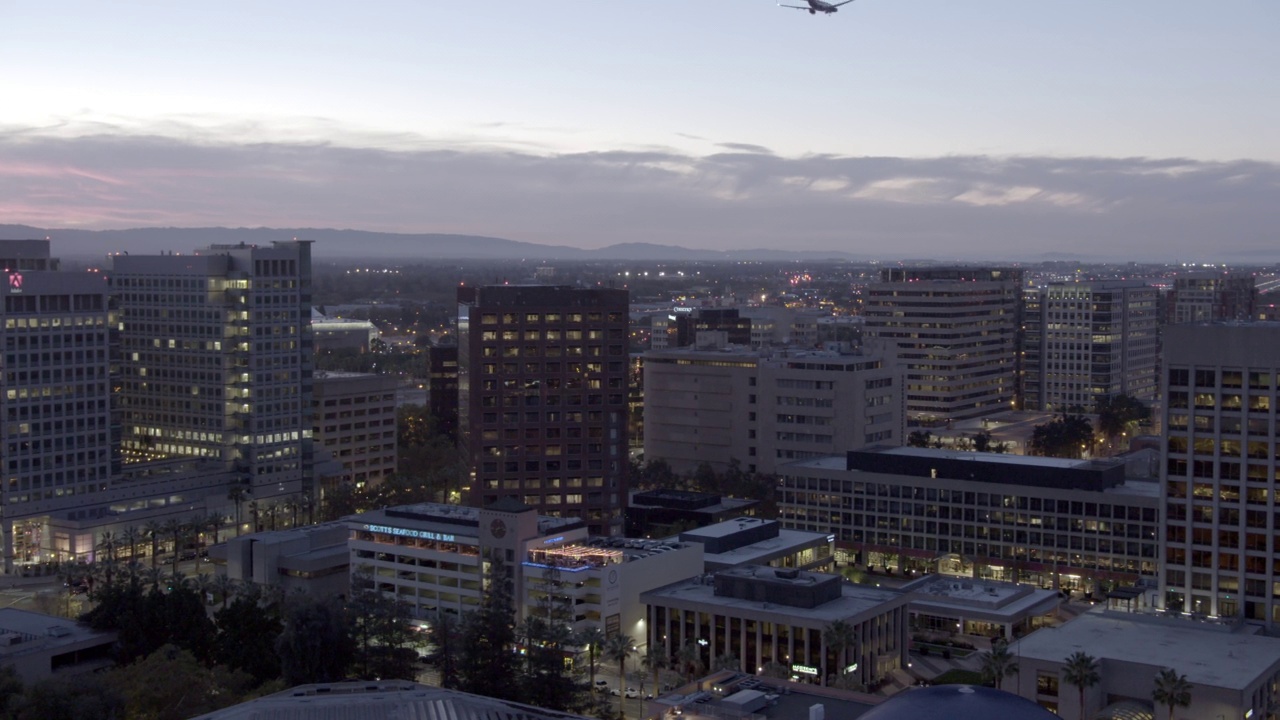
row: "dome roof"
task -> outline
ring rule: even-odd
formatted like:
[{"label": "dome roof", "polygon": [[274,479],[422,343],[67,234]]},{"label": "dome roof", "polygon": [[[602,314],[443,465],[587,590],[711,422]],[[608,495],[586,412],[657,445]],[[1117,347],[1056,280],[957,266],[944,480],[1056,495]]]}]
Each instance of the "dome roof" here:
[{"label": "dome roof", "polygon": [[941,685],[910,690],[897,694],[861,716],[860,720],[971,720],[976,717],[985,720],[1060,720],[1057,715],[1028,700],[1008,692],[980,686],[962,685]]}]

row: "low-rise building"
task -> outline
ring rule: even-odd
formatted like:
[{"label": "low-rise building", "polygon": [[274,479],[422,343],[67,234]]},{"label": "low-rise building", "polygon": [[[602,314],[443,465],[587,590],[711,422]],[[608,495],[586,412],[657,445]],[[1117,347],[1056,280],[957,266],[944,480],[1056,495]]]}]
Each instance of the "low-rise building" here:
[{"label": "low-rise building", "polygon": [[347,545],[348,529],[342,521],[257,533],[229,538],[224,545],[214,548],[215,563],[225,562],[225,573],[229,578],[242,582],[251,581],[267,587],[277,587],[287,595],[299,590],[313,597],[328,597],[345,596],[349,591],[350,558]]},{"label": "low-rise building", "polygon": [[[789,674],[792,679],[824,685],[871,685],[907,663],[907,596],[899,591],[852,584],[841,577],[797,570],[747,566],[694,578],[644,593],[640,597],[648,606],[648,642],[664,647],[667,656],[676,657],[687,646],[697,653],[704,668],[722,659],[736,658],[739,671],[753,673],[776,672]],[[826,630],[838,621],[851,627],[851,644],[836,652]]]},{"label": "low-rise building", "polygon": [[[1190,684],[1190,706],[1178,713],[1186,717],[1272,719],[1280,712],[1280,639],[1259,635],[1253,626],[1209,623],[1180,618],[1094,609],[1061,626],[1035,632],[1010,646],[1010,652],[1018,658],[1019,672],[1005,682],[1006,689],[1016,684],[1016,693],[1066,717],[1092,717],[1102,708],[1117,702],[1141,702],[1150,707],[1157,673],[1170,668]],[[1067,657],[1079,651],[1097,660],[1099,682],[1084,689],[1084,707],[1081,713],[1079,688],[1071,684],[1064,673]]]},{"label": "low-rise building", "polygon": [[103,670],[113,665],[113,647],[116,641],[116,632],[94,630],[87,625],[73,620],[7,607],[0,609],[0,666],[12,666],[23,683],[30,684],[56,676],[60,677]]},{"label": "low-rise building", "polygon": [[928,575],[900,587],[902,591],[910,594],[910,625],[913,632],[979,636],[1011,640],[1048,624],[1060,605],[1061,597],[1058,592],[1024,584],[1007,583],[988,580],[976,582],[962,578]]},{"label": "low-rise building", "polygon": [[1162,487],[1157,480],[1128,478],[1124,459],[1076,460],[903,447],[851,451],[847,455],[791,464],[781,469],[780,518],[788,527],[835,534],[838,547],[848,552],[854,562],[875,566],[1037,584],[1048,587],[1093,590],[1097,584],[1155,584],[1159,559],[1159,523]]},{"label": "low-rise building", "polygon": [[367,720],[391,718],[443,718],[501,720],[590,720],[585,717],[558,711],[547,710],[534,706],[406,681],[374,682],[350,682],[302,685],[199,716],[193,720],[261,720],[267,718],[342,718],[349,720]]},{"label": "low-rise building", "polygon": [[795,568],[817,572],[834,570],[834,536],[825,533],[811,532],[786,528],[779,521],[760,518],[743,517],[679,533],[680,541],[701,544],[706,571],[711,572],[749,565],[783,568]]},{"label": "low-rise building", "polygon": [[754,515],[760,500],[724,497],[715,493],[662,489],[632,492],[625,514],[625,535],[630,538],[647,537],[665,537],[689,529],[702,527],[734,518]]}]

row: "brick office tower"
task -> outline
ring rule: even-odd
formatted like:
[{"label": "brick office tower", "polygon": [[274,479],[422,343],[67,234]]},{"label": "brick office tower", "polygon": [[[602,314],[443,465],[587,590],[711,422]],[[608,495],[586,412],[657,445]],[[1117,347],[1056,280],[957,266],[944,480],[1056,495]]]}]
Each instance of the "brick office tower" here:
[{"label": "brick office tower", "polygon": [[583,518],[593,534],[619,534],[628,488],[627,425],[628,291],[560,286],[490,286],[458,289],[458,403],[460,443],[472,467],[470,501],[484,507],[504,497],[515,497],[545,515]]},{"label": "brick office tower", "polygon": [[1166,526],[1162,594],[1168,609],[1280,627],[1280,546],[1274,541],[1280,529],[1280,502],[1276,501],[1280,478],[1280,445],[1277,441],[1277,376],[1280,371],[1280,322],[1170,325],[1166,330],[1166,362],[1164,371],[1166,444],[1165,477]]}]

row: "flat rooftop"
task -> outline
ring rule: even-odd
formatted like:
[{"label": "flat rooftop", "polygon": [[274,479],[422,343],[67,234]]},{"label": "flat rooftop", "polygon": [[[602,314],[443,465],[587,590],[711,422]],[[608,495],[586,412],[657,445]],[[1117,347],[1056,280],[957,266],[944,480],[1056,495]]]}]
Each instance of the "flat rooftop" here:
[{"label": "flat rooftop", "polygon": [[298,718],[325,718],[347,720],[386,720],[390,718],[410,718],[424,720],[447,720],[477,718],[489,720],[588,720],[582,716],[405,681],[386,682],[350,682],[299,686],[199,716],[192,720],[294,720]]},{"label": "flat rooftop", "polygon": [[961,614],[977,609],[989,615],[1007,616],[1012,619],[1031,613],[1043,613],[1056,608],[1061,600],[1057,592],[1028,585],[933,575],[929,575],[901,587],[904,592],[912,592],[914,596],[911,601],[913,606],[925,606],[945,611],[951,610]]},{"label": "flat rooftop", "polygon": [[1270,668],[1280,665],[1280,639],[1250,634],[1248,628],[1232,628],[1186,619],[1125,613],[1096,608],[1059,627],[1041,629],[1015,642],[1010,649],[1013,654],[1044,661],[1060,662],[1074,652],[1082,651],[1100,659],[1145,664],[1158,668],[1169,667],[1186,676],[1190,683],[1243,691],[1261,675],[1273,672]]},{"label": "flat rooftop", "polygon": [[738,611],[742,615],[766,616],[771,614],[778,616],[779,621],[812,621],[824,624],[878,611],[885,604],[905,603],[906,596],[898,590],[859,585],[846,581],[841,582],[841,597],[813,608],[804,608],[716,595],[714,585],[705,583],[700,576],[641,594],[641,601],[651,604],[668,602],[679,603],[691,603]]},{"label": "flat rooftop", "polygon": [[1019,455],[1007,453],[986,453],[930,448],[896,447],[877,451],[881,454],[886,455],[931,458],[940,458],[990,463],[999,463],[1015,465],[1060,468],[1064,469],[1088,467],[1095,461],[1072,459]]},{"label": "flat rooftop", "polygon": [[734,549],[721,553],[704,553],[704,563],[729,566],[764,564],[767,560],[817,544],[827,542],[828,534],[782,528],[777,537]]}]

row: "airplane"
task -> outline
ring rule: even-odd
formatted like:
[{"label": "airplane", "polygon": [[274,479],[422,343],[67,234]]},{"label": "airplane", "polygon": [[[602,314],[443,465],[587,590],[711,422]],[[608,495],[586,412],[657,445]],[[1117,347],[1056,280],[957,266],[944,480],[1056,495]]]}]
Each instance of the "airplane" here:
[{"label": "airplane", "polygon": [[843,2],[831,3],[820,0],[806,0],[808,5],[804,6],[779,4],[780,7],[785,7],[794,9],[807,10],[812,16],[820,12],[824,14],[832,14],[837,12],[839,7],[853,1],[854,0],[844,0]]}]

